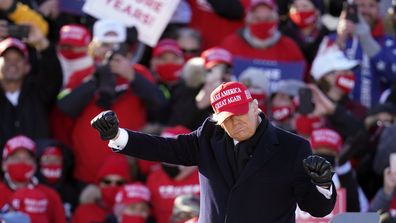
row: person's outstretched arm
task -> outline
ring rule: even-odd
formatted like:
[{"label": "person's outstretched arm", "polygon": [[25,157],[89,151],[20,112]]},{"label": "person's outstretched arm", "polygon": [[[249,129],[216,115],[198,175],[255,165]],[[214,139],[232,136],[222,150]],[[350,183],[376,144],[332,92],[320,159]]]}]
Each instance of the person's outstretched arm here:
[{"label": "person's outstretched arm", "polygon": [[91,122],[91,124],[99,133],[102,140],[109,140],[109,145],[115,152],[147,160],[164,162],[174,164],[189,166],[198,165],[198,154],[199,152],[198,137],[200,133],[200,129],[186,135],[180,135],[176,138],[168,138],[122,129],[119,128],[119,122],[115,113],[111,111],[105,111],[96,116]]}]

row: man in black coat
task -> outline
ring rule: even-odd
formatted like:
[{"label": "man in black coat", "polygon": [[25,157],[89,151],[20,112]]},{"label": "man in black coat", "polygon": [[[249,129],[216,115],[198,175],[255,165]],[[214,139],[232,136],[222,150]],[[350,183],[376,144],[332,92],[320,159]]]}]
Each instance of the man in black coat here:
[{"label": "man in black coat", "polygon": [[263,113],[259,110],[257,101],[253,99],[245,86],[237,82],[226,82],[215,89],[211,95],[211,104],[214,111],[213,117],[207,119],[200,128],[190,134],[180,135],[176,138],[164,138],[118,128],[118,120],[113,111],[102,112],[91,121],[92,126],[98,130],[103,140],[110,140],[109,145],[116,152],[144,159],[188,166],[197,165],[199,169],[199,175],[201,191],[201,206],[199,222],[206,223],[217,223],[221,222],[234,223],[246,222],[251,223],[295,223],[295,215],[296,203],[303,210],[318,218],[324,216],[332,211],[336,198],[336,191],[331,179],[332,175],[331,166],[326,160],[318,156],[311,156],[310,144],[305,140],[295,135],[272,126]]}]

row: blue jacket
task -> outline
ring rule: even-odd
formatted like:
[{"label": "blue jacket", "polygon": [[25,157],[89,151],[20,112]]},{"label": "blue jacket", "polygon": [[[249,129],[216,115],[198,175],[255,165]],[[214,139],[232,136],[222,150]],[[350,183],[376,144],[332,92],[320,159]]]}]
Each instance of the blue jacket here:
[{"label": "blue jacket", "polygon": [[336,192],[333,188],[332,197],[328,199],[311,183],[310,178],[303,169],[302,160],[312,153],[308,142],[302,138],[277,128],[269,124],[260,139],[252,157],[234,185],[231,170],[227,160],[225,131],[208,117],[200,128],[188,135],[180,135],[176,138],[164,138],[131,131],[128,131],[129,139],[127,145],[120,153],[144,159],[164,162],[188,166],[197,165],[199,169],[199,176],[201,193],[200,198],[201,203],[199,223],[218,223],[222,222],[231,223],[294,223],[296,204],[303,210],[314,216],[324,216],[331,212],[334,206],[336,198]]},{"label": "blue jacket", "polygon": [[[374,38],[381,45],[381,51],[371,58],[370,58],[365,54],[359,41],[356,37],[348,39],[345,44],[345,49],[343,50],[347,58],[357,60],[360,62],[360,66],[354,70],[356,80],[355,86],[352,92],[352,99],[359,102],[363,105],[369,108],[379,103],[379,99],[383,90],[392,82],[396,81],[396,40],[389,36],[381,35]],[[330,45],[336,41],[337,34],[330,34],[327,38],[327,44]]]}]

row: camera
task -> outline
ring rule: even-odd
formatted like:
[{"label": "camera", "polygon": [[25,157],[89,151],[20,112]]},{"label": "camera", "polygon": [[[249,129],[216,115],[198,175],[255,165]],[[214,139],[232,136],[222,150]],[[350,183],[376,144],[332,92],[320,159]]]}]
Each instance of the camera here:
[{"label": "camera", "polygon": [[9,24],[8,26],[7,24],[8,35],[15,38],[22,39],[27,38],[29,35],[30,30],[30,26],[28,25],[21,25]]}]

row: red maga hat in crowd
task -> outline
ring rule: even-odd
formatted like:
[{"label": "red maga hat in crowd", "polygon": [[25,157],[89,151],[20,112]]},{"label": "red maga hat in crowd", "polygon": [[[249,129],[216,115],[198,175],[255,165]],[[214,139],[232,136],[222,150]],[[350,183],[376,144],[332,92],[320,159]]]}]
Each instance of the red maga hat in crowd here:
[{"label": "red maga hat in crowd", "polygon": [[88,29],[83,26],[75,24],[71,24],[62,26],[60,31],[59,44],[66,44],[74,46],[88,46],[91,40],[91,35]]},{"label": "red maga hat in crowd", "polygon": [[158,42],[158,44],[154,47],[153,52],[153,57],[158,57],[167,52],[173,53],[178,56],[181,57],[183,56],[183,53],[181,49],[175,40],[171,39],[163,39]]},{"label": "red maga hat in crowd", "polygon": [[128,205],[141,202],[150,202],[151,195],[149,189],[143,184],[139,182],[128,184],[127,184],[120,188],[115,198],[116,203],[121,204]]},{"label": "red maga hat in crowd", "polygon": [[313,130],[310,138],[311,146],[314,151],[320,149],[324,149],[334,151],[336,155],[337,154],[341,151],[342,145],[343,144],[341,136],[335,131],[331,129],[326,128],[323,128],[319,129]]},{"label": "red maga hat in crowd", "polygon": [[15,151],[19,149],[23,149],[27,150],[33,154],[35,154],[36,150],[36,145],[34,141],[27,137],[22,135],[18,135],[8,140],[5,145],[3,152],[3,160],[7,159],[10,155],[12,155]]},{"label": "red maga hat in crowd", "polygon": [[220,63],[224,63],[230,65],[232,64],[232,56],[230,52],[222,48],[218,47],[215,47],[208,49],[203,52],[202,52],[201,56],[204,60],[204,65],[206,69],[210,69],[214,66]]}]

